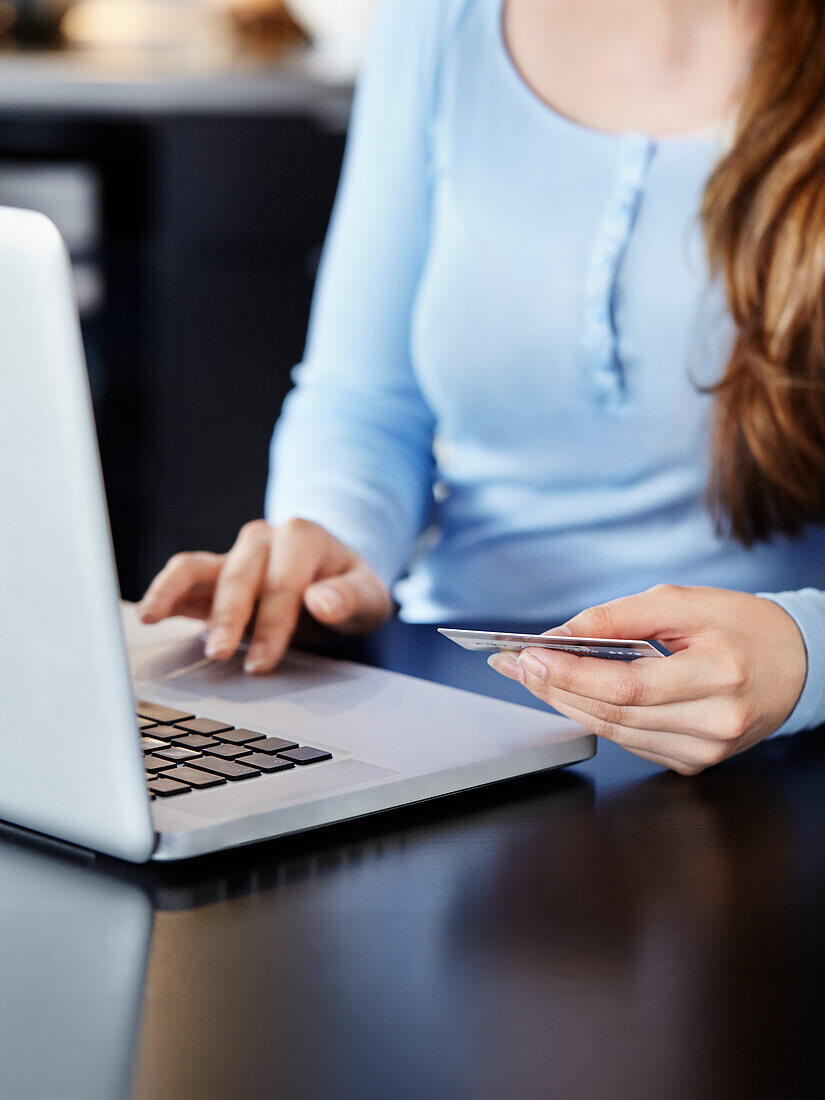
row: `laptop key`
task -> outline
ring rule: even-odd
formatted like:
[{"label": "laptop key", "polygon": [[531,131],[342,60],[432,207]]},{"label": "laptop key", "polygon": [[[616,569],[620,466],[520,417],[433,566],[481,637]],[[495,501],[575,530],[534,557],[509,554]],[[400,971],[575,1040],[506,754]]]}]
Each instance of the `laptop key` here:
[{"label": "laptop key", "polygon": [[280,756],[299,765],[304,765],[332,758],[332,754],[327,751],[314,748],[307,746],[300,746],[300,747],[279,753]]},{"label": "laptop key", "polygon": [[170,726],[161,724],[156,724],[150,729],[145,731],[145,735],[161,740],[167,744],[172,740],[179,731]]},{"label": "laptop key", "polygon": [[231,780],[239,780],[259,775],[258,769],[233,761],[205,755],[196,761],[192,761],[192,769],[198,768],[224,777]]},{"label": "laptop key", "polygon": [[166,746],[161,750],[157,750],[156,756],[171,761],[180,762],[193,759],[200,756],[199,752],[183,747],[176,745]]},{"label": "laptop key", "polygon": [[239,758],[237,762],[253,767],[257,768],[266,773],[288,770],[292,769],[294,766],[292,762],[275,756],[271,756],[261,753],[253,753]]},{"label": "laptop key", "polygon": [[137,721],[138,727],[141,731],[149,729],[158,724],[158,723],[151,719],[137,717]]},{"label": "laptop key", "polygon": [[165,741],[149,736],[143,736],[140,740],[143,751],[151,751],[158,748],[164,748],[168,747]]},{"label": "laptop key", "polygon": [[253,747],[255,752],[261,752],[274,755],[283,751],[293,749],[298,747],[297,742],[292,741],[276,737],[269,737],[261,741],[255,742]]},{"label": "laptop key", "polygon": [[171,769],[174,766],[173,762],[160,758],[154,755],[145,756],[143,761],[145,771],[150,772],[159,772],[167,769]]},{"label": "laptop key", "polygon": [[162,797],[167,797],[188,792],[191,788],[186,784],[169,779],[165,777],[158,777],[151,780],[148,784],[148,786],[153,795],[158,795]]},{"label": "laptop key", "polygon": [[194,788],[206,788],[222,784],[226,781],[219,775],[201,771],[197,771],[192,767],[183,765],[175,768],[164,776],[184,783]]},{"label": "laptop key", "polygon": [[199,734],[184,734],[175,729],[173,740],[174,744],[185,748],[199,751],[207,748],[211,749],[215,746],[220,745],[218,741],[211,737],[204,736]]},{"label": "laptop key", "polygon": [[191,713],[166,706],[145,701],[138,701],[136,705],[136,711],[139,717],[153,720],[159,723],[175,723],[194,718]]},{"label": "laptop key", "polygon": [[234,727],[227,723],[206,718],[190,718],[174,722],[176,728],[189,733],[208,735],[212,735],[224,731],[233,729]]},{"label": "laptop key", "polygon": [[216,757],[220,757],[226,759],[233,759],[249,751],[246,745],[236,745],[229,743],[221,743],[214,739],[211,747],[205,749],[206,754]]},{"label": "laptop key", "polygon": [[239,744],[246,744],[250,742],[259,742],[264,739],[265,734],[242,728],[238,728],[220,732],[216,735],[219,740],[226,743]]}]

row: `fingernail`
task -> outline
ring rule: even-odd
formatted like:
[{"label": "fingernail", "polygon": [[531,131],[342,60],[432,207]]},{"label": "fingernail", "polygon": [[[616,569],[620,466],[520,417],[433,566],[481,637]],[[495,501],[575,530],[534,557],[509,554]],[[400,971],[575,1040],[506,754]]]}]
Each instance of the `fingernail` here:
[{"label": "fingernail", "polygon": [[217,657],[221,652],[227,648],[230,642],[230,637],[228,631],[223,628],[217,628],[209,634],[205,650],[206,657],[212,659]]},{"label": "fingernail", "polygon": [[322,585],[312,590],[311,596],[311,600],[321,612],[328,614],[333,614],[341,609],[344,603],[343,598],[336,588],[331,585]]},{"label": "fingernail", "polygon": [[518,663],[514,657],[506,653],[499,652],[490,656],[487,663],[495,671],[505,676],[516,680],[520,679],[522,674]]},{"label": "fingernail", "polygon": [[266,667],[267,663],[265,655],[262,649],[257,646],[251,647],[243,666],[245,673],[254,674],[263,671]]},{"label": "fingernail", "polygon": [[519,655],[518,661],[524,674],[532,678],[543,680],[547,678],[547,671],[543,663],[529,652],[524,652]]}]

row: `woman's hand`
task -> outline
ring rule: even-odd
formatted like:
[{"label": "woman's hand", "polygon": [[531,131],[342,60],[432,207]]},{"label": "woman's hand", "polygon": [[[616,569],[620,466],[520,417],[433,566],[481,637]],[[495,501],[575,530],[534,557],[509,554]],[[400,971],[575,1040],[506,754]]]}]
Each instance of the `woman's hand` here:
[{"label": "woman's hand", "polygon": [[720,589],[664,585],[587,610],[550,633],[605,638],[651,638],[661,641],[673,652],[667,659],[643,658],[627,663],[534,648],[525,650],[517,658],[504,652],[490,657],[490,665],[502,674],[519,681],[536,696],[596,734],[617,743],[636,754],[689,776],[753,745],[778,729],[794,708],[804,686],[808,661],[802,637],[793,619],[778,604],[752,595]]},{"label": "woman's hand", "polygon": [[254,615],[254,631],[243,669],[251,674],[271,671],[282,658],[304,608],[324,626],[346,633],[365,632],[379,627],[392,613],[392,601],[386,586],[363,560],[316,523],[296,518],[276,527],[260,520],[245,524],[228,554],[200,552],[176,554],[152,582],[137,610],[143,623],[154,623],[175,614],[201,619],[208,623],[207,657],[225,660],[234,654]]}]

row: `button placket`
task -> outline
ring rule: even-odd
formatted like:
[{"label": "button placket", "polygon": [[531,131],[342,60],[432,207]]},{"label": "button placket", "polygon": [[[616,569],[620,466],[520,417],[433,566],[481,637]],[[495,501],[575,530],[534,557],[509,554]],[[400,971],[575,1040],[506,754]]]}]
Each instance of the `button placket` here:
[{"label": "button placket", "polygon": [[617,323],[618,285],[624,260],[639,213],[648,169],[655,150],[655,143],[645,135],[632,135],[624,140],[620,149],[617,175],[596,236],[585,278],[582,349],[589,391],[596,405],[607,415],[617,415],[627,406],[629,397],[626,365],[619,351],[619,335]]}]

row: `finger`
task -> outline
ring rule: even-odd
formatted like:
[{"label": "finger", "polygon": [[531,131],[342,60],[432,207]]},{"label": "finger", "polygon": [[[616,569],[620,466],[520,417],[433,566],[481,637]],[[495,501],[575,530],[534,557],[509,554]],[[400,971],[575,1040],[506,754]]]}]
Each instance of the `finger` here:
[{"label": "finger", "polygon": [[208,620],[211,611],[215,588],[215,583],[199,583],[192,586],[176,603],[175,610],[176,615],[204,620]]},{"label": "finger", "polygon": [[138,615],[144,623],[154,623],[177,612],[179,603],[201,585],[213,586],[220,573],[225,556],[204,552],[178,554],[173,556],[152,582],[138,606]]},{"label": "finger", "polygon": [[353,633],[370,631],[382,625],[391,614],[392,604],[389,592],[372,570],[362,562],[358,562],[354,567],[334,578],[326,578],[309,586],[303,596],[304,605],[315,619],[342,632]]},{"label": "finger", "polygon": [[693,774],[722,760],[728,753],[720,743],[676,733],[642,731],[606,724],[579,710],[564,703],[553,704],[559,712],[575,721],[602,739],[611,741],[637,755],[656,756],[662,761],[669,761],[666,765],[685,774]]},{"label": "finger", "polygon": [[707,601],[697,597],[710,590],[672,585],[659,585],[644,592],[621,598],[587,609],[551,633],[557,633],[600,638],[675,638],[695,632],[706,624],[701,608]]},{"label": "finger", "polygon": [[210,588],[207,594],[188,594],[178,601],[175,607],[175,615],[204,622],[208,621],[211,611],[214,588]]},{"label": "finger", "polygon": [[[553,689],[545,684],[531,684],[519,662],[511,653],[496,653],[486,661],[494,669],[511,680],[516,680],[525,685],[529,691],[543,702],[595,732],[598,725],[599,736],[613,740],[609,735],[609,726],[624,726],[612,719],[618,715],[607,717],[598,713],[596,703],[576,695]],[[645,716],[649,714],[644,707],[631,708],[630,714]],[[661,728],[670,729],[666,722]],[[652,731],[658,732],[660,727],[656,726]],[[631,728],[643,729],[643,726],[635,726]],[[575,658],[580,661],[587,658]],[[646,753],[638,752],[642,757]]]},{"label": "finger", "polygon": [[[719,693],[692,700],[661,704],[625,705],[557,688],[552,678],[542,679],[531,673],[531,666],[522,653],[518,659],[509,654],[499,654],[490,659],[491,666],[504,675],[521,682],[533,694],[555,708],[561,705],[573,708],[604,724],[654,732],[664,730],[715,741],[735,742],[744,736],[749,726],[749,716],[742,700],[735,695]],[[559,656],[591,665],[614,663],[592,658],[583,658],[552,652],[553,657]],[[674,662],[680,653],[666,660]],[[534,651],[544,656],[547,651]]]},{"label": "finger", "polygon": [[614,661],[537,648],[526,649],[518,656],[518,664],[523,673],[538,690],[542,685],[623,707],[650,707],[678,701],[693,700],[706,697],[723,688],[721,671],[703,646],[698,643],[667,657],[640,658],[631,662]]},{"label": "finger", "polygon": [[299,528],[279,530],[272,544],[260,593],[254,633],[244,665],[246,673],[258,674],[270,671],[281,661],[297,626],[305,590],[313,580],[318,569],[324,568],[325,544],[318,544],[315,536]]},{"label": "finger", "polygon": [[[744,703],[740,699],[714,697],[688,702],[649,707],[621,707],[551,688],[537,696],[555,708],[560,703],[575,708],[597,720],[611,725],[655,732],[664,730],[710,740],[735,741],[744,736],[748,729],[747,713]],[[523,684],[534,693],[530,681],[526,679]]]},{"label": "finger", "polygon": [[249,524],[242,529],[232,549],[227,555],[216,586],[209,622],[209,634],[206,650],[207,657],[220,660],[229,659],[235,652],[251,617],[266,569],[269,553],[269,535],[255,524]]},{"label": "finger", "polygon": [[258,674],[273,670],[281,661],[297,626],[302,602],[302,588],[285,587],[281,581],[266,581],[261,597],[253,636],[244,666],[244,671],[251,674]]}]

